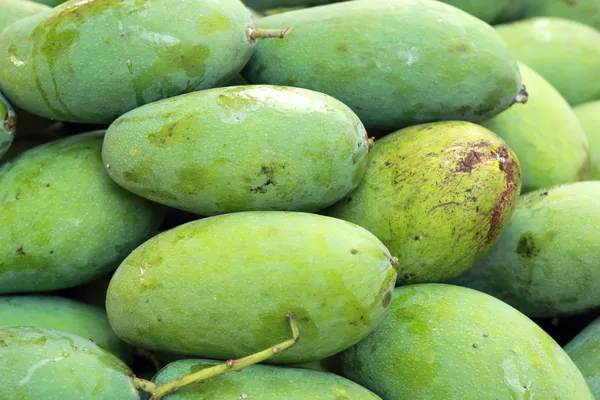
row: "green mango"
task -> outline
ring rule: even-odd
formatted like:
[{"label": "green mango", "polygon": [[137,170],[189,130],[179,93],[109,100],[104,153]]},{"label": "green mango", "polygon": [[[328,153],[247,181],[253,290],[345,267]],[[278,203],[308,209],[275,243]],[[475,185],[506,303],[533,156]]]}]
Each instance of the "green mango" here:
[{"label": "green mango", "polygon": [[503,21],[518,13],[523,10],[530,0],[496,0],[492,1],[472,0],[440,0],[446,3],[452,5],[488,23],[495,23],[499,21]]},{"label": "green mango", "polygon": [[109,325],[105,311],[97,307],[59,296],[41,295],[17,295],[13,296],[0,296],[0,326],[36,326],[70,333],[93,340],[97,345],[114,354],[127,363],[131,363],[133,356],[133,349],[116,336]]},{"label": "green mango", "polygon": [[504,139],[515,152],[519,159],[523,175],[522,192],[527,192],[551,186],[578,181],[586,178],[590,171],[590,154],[586,135],[572,108],[555,88],[535,71],[522,63],[518,64],[530,97],[527,105],[516,105],[482,124]]},{"label": "green mango", "polygon": [[600,115],[600,101],[595,101],[582,104],[577,106],[573,109],[584,130],[588,140],[590,155],[591,153],[591,171],[588,177],[592,180],[600,180],[600,120],[598,116]]},{"label": "green mango", "polygon": [[33,1],[25,0],[0,0],[0,32],[13,23],[20,20],[39,13],[49,10],[51,7]]},{"label": "green mango", "polygon": [[528,5],[522,14],[522,18],[533,17],[560,17],[580,22],[591,26],[600,30],[600,0],[528,0]]},{"label": "green mango", "polygon": [[100,131],[73,136],[47,143],[25,152],[0,167],[0,219],[4,227],[0,230],[0,293],[11,293],[52,290],[76,286],[113,270],[132,250],[155,233],[164,216],[163,207],[136,196],[119,187],[106,175],[101,159],[101,150],[104,132]]},{"label": "green mango", "polygon": [[278,8],[288,7],[305,6],[311,6],[320,5],[338,2],[344,0],[242,0],[244,4],[253,9],[261,11],[266,10]]},{"label": "green mango", "polygon": [[423,124],[403,129],[376,140],[362,184],[346,198],[323,212],[328,215],[358,224],[376,235],[397,259],[398,284],[409,284],[425,282],[440,282],[462,273],[489,250],[513,212],[515,200],[520,190],[521,183],[519,162],[512,150],[497,135],[478,125],[469,122],[452,121]]},{"label": "green mango", "polygon": [[521,313],[497,299],[477,291],[445,284],[419,284],[396,288],[390,309],[380,326],[369,337],[342,353],[343,375],[371,390],[386,400],[407,399],[457,399],[539,399],[594,400],[583,376],[561,347],[537,325]]},{"label": "green mango", "polygon": [[15,112],[11,105],[4,96],[0,92],[0,116],[1,120],[0,131],[0,160],[7,153],[14,139],[16,128],[17,117]]},{"label": "green mango", "polygon": [[155,236],[133,251],[117,269],[109,285],[106,304],[110,324],[117,335],[126,341],[146,349],[221,359],[239,358],[271,346],[287,338],[289,327],[283,317],[288,311],[294,313],[300,326],[301,337],[296,345],[272,358],[268,362],[295,364],[322,359],[353,345],[373,331],[385,314],[396,278],[393,260],[385,246],[368,231],[356,225],[317,214],[277,211],[228,213],[191,222]]},{"label": "green mango", "polygon": [[[318,400],[382,400],[377,395],[349,380],[331,373],[292,368],[263,365],[252,365],[237,373],[230,373],[206,380],[202,384],[187,386],[168,396],[167,400],[232,399],[253,399]],[[181,376],[220,364],[218,361],[202,359],[188,359],[174,362],[163,368],[152,381],[156,383],[163,384],[174,380]]]},{"label": "green mango", "polygon": [[600,81],[597,76],[600,65],[600,32],[587,25],[565,19],[553,18],[532,18],[496,26],[496,30],[508,44],[512,53],[520,60],[536,71],[561,93],[570,105],[577,105],[595,99],[600,99]]},{"label": "green mango", "polygon": [[70,333],[44,328],[28,326],[0,327],[0,385],[4,399],[33,400],[41,399],[50,400],[109,400],[139,400],[140,396],[133,383],[132,373],[125,363],[112,354],[87,339]]},{"label": "green mango", "polygon": [[121,116],[107,130],[102,150],[103,160],[112,179],[127,190],[156,202],[201,215],[214,215],[228,212],[266,210],[317,211],[340,200],[359,184],[366,168],[369,141],[361,121],[347,106],[330,96],[304,89],[263,85],[253,85],[206,90],[170,98],[140,107]]},{"label": "green mango", "polygon": [[597,318],[566,345],[564,349],[577,366],[585,378],[592,392],[597,399],[600,398],[600,318]]},{"label": "green mango", "polygon": [[0,59],[0,88],[14,104],[37,115],[64,121],[96,123],[108,123],[127,111],[150,102],[188,92],[218,86],[230,80],[239,72],[252,54],[257,39],[265,34],[253,29],[250,11],[238,0],[200,1],[158,0],[70,0],[49,11],[15,23],[0,34],[0,53],[9,55]]},{"label": "green mango", "polygon": [[507,46],[495,30],[484,22],[456,8],[438,1],[424,0],[355,0],[283,13],[257,20],[257,27],[266,28],[285,25],[294,27],[284,41],[262,41],[241,74],[252,84],[263,83],[301,87],[328,94],[347,104],[357,114],[368,130],[387,132],[422,122],[453,120],[483,121],[501,112],[517,101],[526,101],[517,65]]},{"label": "green mango", "polygon": [[472,268],[451,282],[485,292],[506,302],[530,317],[549,317],[578,314],[600,306],[600,270],[597,265],[600,254],[600,181],[573,183],[531,192],[521,197],[512,218],[494,248]]}]

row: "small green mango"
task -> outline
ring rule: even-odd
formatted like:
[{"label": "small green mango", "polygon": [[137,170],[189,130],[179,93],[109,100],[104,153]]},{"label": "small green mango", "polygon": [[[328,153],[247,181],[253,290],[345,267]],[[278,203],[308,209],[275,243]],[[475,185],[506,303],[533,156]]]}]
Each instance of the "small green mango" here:
[{"label": "small green mango", "polygon": [[446,3],[452,5],[488,23],[494,23],[505,20],[518,13],[525,8],[525,7],[530,0],[496,0],[492,1],[470,0],[440,0]]},{"label": "small green mango", "polygon": [[382,319],[390,300],[396,277],[392,258],[383,244],[368,231],[351,223],[315,214],[277,211],[229,213],[194,221],[162,233],[149,240],[132,252],[118,268],[109,285],[106,304],[109,321],[116,334],[126,341],[146,349],[222,359],[241,358],[288,339],[289,327],[283,317],[288,311],[294,313],[300,326],[301,337],[296,345],[272,358],[268,362],[295,364],[319,360],[339,352],[367,336]]},{"label": "small green mango", "polygon": [[13,23],[39,13],[49,10],[51,7],[33,1],[25,0],[0,0],[0,32]]},{"label": "small green mango", "polygon": [[107,172],[114,181],[131,192],[156,202],[201,215],[214,215],[229,212],[263,210],[317,211],[339,201],[360,183],[366,167],[369,144],[365,129],[358,118],[347,106],[330,96],[304,89],[263,85],[254,85],[204,90],[159,101],[133,110],[118,118],[107,130],[102,153]]},{"label": "small green mango", "polygon": [[302,6],[311,6],[320,5],[338,2],[344,0],[242,0],[244,4],[253,9],[259,10],[260,11],[278,8]]},{"label": "small green mango", "polygon": [[576,105],[600,98],[600,81],[597,76],[600,65],[600,32],[589,26],[577,22],[559,18],[532,18],[515,22],[496,26],[496,30],[509,45],[512,53],[519,59],[537,72],[562,94],[569,104]]},{"label": "small green mango", "polygon": [[262,28],[286,25],[294,27],[284,41],[261,41],[242,73],[248,82],[301,87],[328,94],[344,102],[357,114],[368,129],[388,133],[393,130],[423,122],[453,120],[483,121],[501,112],[517,101],[525,101],[518,67],[506,44],[494,29],[484,22],[456,8],[438,1],[424,0],[357,0],[288,12],[263,18],[256,25]]},{"label": "small green mango", "polygon": [[101,347],[111,352],[127,363],[131,362],[133,357],[133,349],[116,336],[109,324],[105,311],[97,307],[59,296],[39,295],[18,295],[14,296],[0,296],[0,326],[36,326],[71,333],[92,340]]},{"label": "small green mango", "polygon": [[528,0],[528,5],[525,9],[522,18],[531,17],[560,17],[580,22],[591,26],[600,30],[600,0]]},{"label": "small green mango", "polygon": [[7,153],[13,142],[16,130],[17,115],[11,105],[4,96],[0,92],[0,116],[1,120],[0,129],[0,160]]},{"label": "small green mango", "polygon": [[23,153],[0,167],[0,219],[4,227],[0,230],[0,293],[11,293],[52,290],[76,286],[112,270],[136,247],[155,233],[164,216],[163,207],[136,196],[119,187],[105,173],[101,158],[101,149],[104,132],[100,131],[77,135],[44,144]]},{"label": "small green mango", "polygon": [[502,139],[481,126],[466,122],[452,121],[418,125],[401,130],[377,140],[369,158],[369,163],[362,184],[346,198],[323,212],[328,215],[355,223],[375,234],[397,259],[398,284],[409,284],[423,282],[440,282],[462,273],[489,250],[513,212],[515,200],[520,190],[521,180],[518,159]]},{"label": "small green mango", "polygon": [[531,192],[521,197],[512,218],[494,248],[472,268],[451,282],[485,292],[506,302],[530,317],[550,317],[581,313],[600,306],[600,270],[598,264],[600,250],[600,181],[573,183]]},{"label": "small green mango", "polygon": [[390,310],[374,333],[342,354],[343,375],[373,391],[385,400],[411,399],[523,399],[594,400],[594,398],[581,373],[560,346],[538,326],[524,315],[497,299],[477,291],[445,284],[420,284],[396,288]]},{"label": "small green mango", "polygon": [[573,109],[584,130],[588,140],[590,154],[591,156],[591,171],[589,175],[589,179],[594,180],[600,180],[600,108],[600,101],[595,101],[582,104]]},{"label": "small green mango", "polygon": [[[357,384],[347,379],[331,373],[292,368],[288,368],[264,365],[252,365],[239,372],[225,374],[206,380],[201,384],[184,387],[167,397],[168,400],[231,399],[252,399],[319,400],[382,400],[378,396]],[[196,359],[189,359],[174,362],[163,368],[152,381],[158,384],[163,384],[175,380],[180,376],[196,372],[223,363],[214,360]]]},{"label": "small green mango", "polygon": [[587,177],[590,169],[588,142],[586,135],[572,108],[555,88],[536,72],[524,64],[518,63],[530,98],[526,105],[516,105],[482,124],[504,139],[518,156],[522,170],[523,179],[522,192],[527,192],[555,185],[579,181]]},{"label": "small green mango", "polygon": [[596,399],[600,398],[600,318],[597,318],[566,345],[564,349],[574,362],[586,379],[589,386]]},{"label": "small green mango", "polygon": [[110,353],[89,340],[73,334],[45,328],[26,326],[0,327],[0,383],[3,399],[35,400],[40,399],[52,400],[56,399],[67,400],[139,400],[140,396],[133,383],[133,374],[126,364]]}]

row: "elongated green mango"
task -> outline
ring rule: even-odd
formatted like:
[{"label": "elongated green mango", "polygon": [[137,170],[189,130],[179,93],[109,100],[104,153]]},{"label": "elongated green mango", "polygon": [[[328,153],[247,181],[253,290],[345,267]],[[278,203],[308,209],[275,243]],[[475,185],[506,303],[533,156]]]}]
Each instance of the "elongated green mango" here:
[{"label": "elongated green mango", "polygon": [[393,130],[423,122],[449,120],[483,121],[501,112],[517,101],[526,101],[518,68],[506,44],[492,27],[480,20],[456,8],[438,1],[424,0],[356,0],[273,15],[257,21],[257,26],[265,28],[287,24],[294,27],[284,41],[261,41],[242,74],[251,84],[264,83],[307,88],[336,97],[353,109],[367,128],[387,133]]},{"label": "elongated green mango", "polygon": [[115,272],[109,286],[106,305],[110,324],[117,335],[126,341],[147,349],[221,359],[240,358],[269,347],[288,338],[289,328],[283,317],[288,311],[294,313],[300,326],[301,338],[295,345],[268,361],[289,364],[309,362],[330,356],[356,343],[372,332],[383,317],[389,303],[396,276],[392,258],[384,245],[368,231],[354,224],[320,215],[296,212],[267,211],[233,213],[202,219],[174,228],[150,239],[130,254]]},{"label": "elongated green mango", "polygon": [[597,318],[566,345],[564,349],[574,362],[586,379],[589,386],[596,399],[600,397],[600,318]]},{"label": "elongated green mango", "polygon": [[600,101],[595,101],[582,104],[573,109],[584,130],[588,140],[589,148],[591,159],[591,171],[588,177],[592,180],[600,180]]},{"label": "elongated green mango", "polygon": [[451,282],[459,285],[466,286],[488,293],[506,302],[527,315],[534,317],[550,317],[580,313],[600,306],[600,270],[597,265],[600,253],[600,181],[574,183],[531,192],[521,197],[513,216],[494,248],[472,268]]},{"label": "elongated green mango", "polygon": [[51,7],[33,1],[25,0],[0,0],[0,33],[8,26],[15,22],[33,15],[49,10]]},{"label": "elongated green mango", "polygon": [[521,164],[523,178],[522,191],[526,192],[565,183],[575,182],[586,178],[590,171],[590,154],[586,135],[572,108],[555,88],[536,72],[522,63],[518,64],[531,100],[525,105],[516,105],[482,124],[504,139],[517,155]]},{"label": "elongated green mango", "polygon": [[576,21],[587,24],[597,29],[600,29],[600,0],[528,0],[528,6],[524,9],[523,17],[560,17]]},{"label": "elongated green mango", "polygon": [[524,9],[527,4],[530,0],[496,0],[492,1],[470,0],[440,0],[446,3],[452,5],[488,23],[494,23],[505,20],[510,17],[517,14]]},{"label": "elongated green mango", "polygon": [[559,18],[531,18],[525,20],[496,26],[497,31],[509,45],[512,53],[520,60],[536,71],[558,90],[571,105],[577,105],[591,100],[600,99],[600,80],[596,77],[600,68],[600,32],[589,26],[577,22]]},{"label": "elongated green mango", "polygon": [[521,313],[497,299],[477,291],[445,284],[421,284],[396,288],[390,310],[374,333],[342,354],[344,375],[380,395],[384,400],[407,399],[521,399],[594,400],[593,396],[582,375],[566,353],[547,333]]},{"label": "elongated green mango", "polygon": [[104,132],[100,131],[77,135],[47,143],[25,152],[0,167],[0,220],[2,224],[0,231],[0,293],[12,293],[61,289],[82,284],[113,269],[136,247],[155,233],[164,215],[162,207],[134,195],[119,187],[105,174],[101,159],[101,149]]},{"label": "elongated green mango", "polygon": [[361,121],[346,105],[329,96],[304,89],[262,85],[212,89],[183,95],[149,104],[131,111],[117,119],[108,129],[103,146],[103,159],[110,177],[121,186],[136,194],[157,202],[202,215],[212,215],[229,212],[259,210],[317,211],[340,200],[359,184],[366,168],[369,141]]},{"label": "elongated green mango", "polygon": [[328,215],[358,224],[376,235],[398,259],[398,283],[440,282],[462,273],[489,250],[513,212],[515,200],[520,190],[521,182],[518,159],[502,139],[486,129],[473,123],[452,121],[418,125],[398,131],[376,141],[363,182],[345,199],[324,212]]},{"label": "elongated green mango", "polygon": [[7,153],[13,141],[16,130],[16,114],[11,105],[4,96],[0,92],[0,159]]},{"label": "elongated green mango", "polygon": [[251,28],[252,21],[250,11],[238,0],[192,0],[188,1],[170,0],[71,0],[49,11],[13,24],[0,35],[0,53],[8,55],[0,58],[0,88],[14,104],[37,115],[65,121],[99,123],[108,123],[127,111],[156,100],[188,92],[217,86],[228,81],[239,72],[251,55],[260,32]]}]

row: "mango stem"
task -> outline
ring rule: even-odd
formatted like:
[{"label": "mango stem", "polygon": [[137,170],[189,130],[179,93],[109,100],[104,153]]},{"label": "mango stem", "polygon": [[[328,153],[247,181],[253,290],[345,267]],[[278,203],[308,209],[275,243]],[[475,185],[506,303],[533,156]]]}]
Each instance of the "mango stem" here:
[{"label": "mango stem", "polygon": [[249,25],[246,32],[248,41],[252,44],[256,43],[257,39],[278,38],[285,38],[289,33],[292,29],[292,27],[288,27],[286,30],[254,28],[256,27]]}]

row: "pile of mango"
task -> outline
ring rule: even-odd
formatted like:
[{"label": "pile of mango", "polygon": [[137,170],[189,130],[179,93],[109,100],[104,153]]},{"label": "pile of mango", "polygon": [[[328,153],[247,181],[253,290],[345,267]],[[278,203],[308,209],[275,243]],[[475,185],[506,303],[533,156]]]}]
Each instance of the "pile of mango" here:
[{"label": "pile of mango", "polygon": [[0,0],[0,400],[93,400],[385,400],[600,399],[600,0],[157,0]]}]

